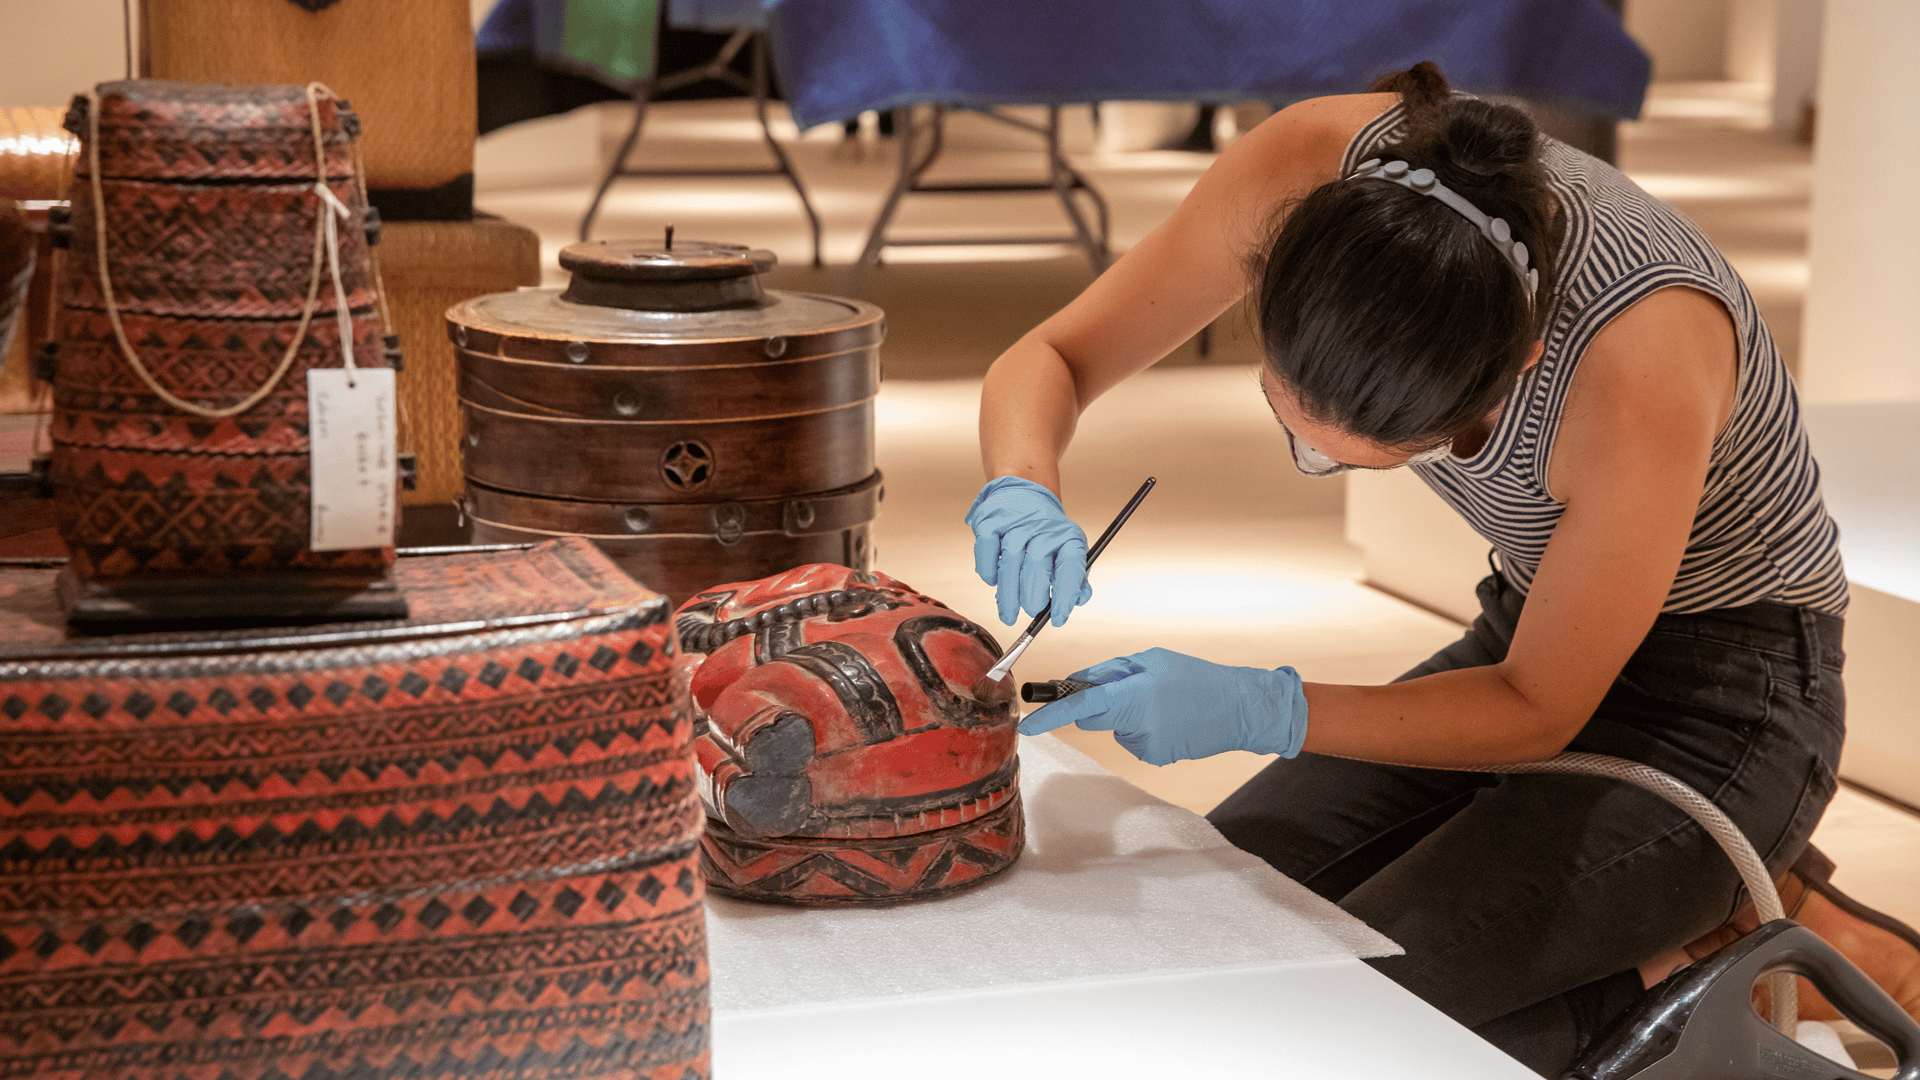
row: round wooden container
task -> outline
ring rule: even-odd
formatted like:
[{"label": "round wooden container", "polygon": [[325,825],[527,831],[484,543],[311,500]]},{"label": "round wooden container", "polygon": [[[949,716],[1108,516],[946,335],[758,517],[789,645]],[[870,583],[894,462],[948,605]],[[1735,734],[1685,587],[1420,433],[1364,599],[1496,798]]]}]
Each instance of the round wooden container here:
[{"label": "round wooden container", "polygon": [[448,309],[448,330],[458,350],[466,503],[476,542],[521,542],[571,533],[592,538],[632,576],[678,602],[717,582],[753,579],[816,561],[866,569],[871,557],[868,531],[883,492],[873,450],[873,400],[878,388],[883,313],[873,305],[840,297],[763,290],[757,276],[774,262],[769,252],[668,238],[666,242],[594,241],[569,245],[559,259],[575,275],[567,289],[525,290],[478,297]]}]

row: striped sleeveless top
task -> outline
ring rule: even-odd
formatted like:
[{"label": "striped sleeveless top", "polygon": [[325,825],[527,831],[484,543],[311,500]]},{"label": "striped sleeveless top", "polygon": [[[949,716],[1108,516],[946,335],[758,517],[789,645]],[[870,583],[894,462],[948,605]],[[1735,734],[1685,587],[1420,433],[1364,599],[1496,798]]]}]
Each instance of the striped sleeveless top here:
[{"label": "striped sleeveless top", "polygon": [[[1486,445],[1473,456],[1411,466],[1423,480],[1497,550],[1505,577],[1527,592],[1565,505],[1549,492],[1545,480],[1570,385],[1588,345],[1609,320],[1655,290],[1671,286],[1693,287],[1720,300],[1731,313],[1738,337],[1739,362],[1735,403],[1728,423],[1712,444],[1707,478],[1687,546],[1662,611],[1682,614],[1770,600],[1840,615],[1847,608],[1848,590],[1838,547],[1838,530],[1821,501],[1820,475],[1799,416],[1798,398],[1783,361],[1743,281],[1697,227],[1605,163],[1555,140],[1543,138],[1542,156],[1567,223],[1560,258],[1560,292],[1541,361],[1520,379]],[[1397,104],[1360,130],[1347,148],[1342,176],[1399,138],[1405,114]]]}]

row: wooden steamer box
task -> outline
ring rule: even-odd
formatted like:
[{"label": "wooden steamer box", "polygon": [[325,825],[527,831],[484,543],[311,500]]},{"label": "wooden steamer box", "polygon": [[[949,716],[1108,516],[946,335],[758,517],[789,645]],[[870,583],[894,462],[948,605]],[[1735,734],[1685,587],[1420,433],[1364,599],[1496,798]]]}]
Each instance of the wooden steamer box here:
[{"label": "wooden steamer box", "polygon": [[497,294],[459,304],[448,312],[448,329],[459,351],[466,503],[476,542],[524,542],[561,533],[590,537],[638,580],[680,602],[711,584],[762,577],[804,564],[828,562],[866,570],[871,558],[869,530],[883,492],[873,450],[873,403],[878,387],[883,315],[874,305],[840,297],[762,290],[757,275],[772,265],[772,253],[727,245],[671,240],[657,246],[629,241],[585,241],[564,248],[560,264],[575,274],[568,288]]}]

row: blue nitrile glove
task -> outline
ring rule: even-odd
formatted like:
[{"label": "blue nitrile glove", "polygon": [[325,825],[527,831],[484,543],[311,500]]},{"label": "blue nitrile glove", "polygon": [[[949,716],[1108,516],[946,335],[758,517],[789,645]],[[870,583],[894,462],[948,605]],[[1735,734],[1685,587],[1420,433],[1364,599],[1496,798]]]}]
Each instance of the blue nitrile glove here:
[{"label": "blue nitrile glove", "polygon": [[1308,710],[1300,679],[1291,667],[1266,669],[1220,665],[1166,649],[1156,648],[1075,671],[1069,678],[1100,684],[1049,704],[1027,716],[1018,727],[1022,734],[1037,735],[1072,723],[1089,730],[1112,730],[1119,744],[1144,761],[1157,765],[1234,750],[1297,756],[1306,735]]},{"label": "blue nitrile glove", "polygon": [[1045,487],[1019,476],[1003,476],[986,483],[978,494],[964,520],[975,532],[976,571],[985,583],[995,586],[999,619],[1013,626],[1022,608],[1034,616],[1055,597],[1074,597],[1071,603],[1054,603],[1049,621],[1056,627],[1065,624],[1073,607],[1087,602],[1093,594],[1086,580],[1088,544],[1083,530],[1066,517],[1060,500]]}]

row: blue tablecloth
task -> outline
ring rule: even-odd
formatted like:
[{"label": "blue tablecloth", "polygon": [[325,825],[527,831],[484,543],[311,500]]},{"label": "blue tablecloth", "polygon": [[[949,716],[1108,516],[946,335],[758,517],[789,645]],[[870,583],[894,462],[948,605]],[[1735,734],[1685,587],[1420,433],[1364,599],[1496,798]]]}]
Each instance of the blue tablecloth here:
[{"label": "blue tablecloth", "polygon": [[764,28],[766,21],[765,0],[670,0],[667,11],[669,25],[713,31],[729,31],[739,27]]},{"label": "blue tablecloth", "polygon": [[803,128],[872,110],[929,101],[968,105],[1071,103],[1110,100],[1229,101],[1251,99],[1283,103],[1311,96],[1362,91],[1377,75],[1433,59],[1460,90],[1517,95],[1620,118],[1637,117],[1649,74],[1649,60],[1601,0],[766,0],[778,68],[794,118]]}]

